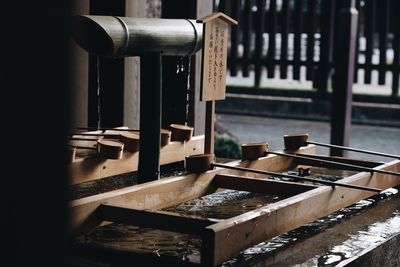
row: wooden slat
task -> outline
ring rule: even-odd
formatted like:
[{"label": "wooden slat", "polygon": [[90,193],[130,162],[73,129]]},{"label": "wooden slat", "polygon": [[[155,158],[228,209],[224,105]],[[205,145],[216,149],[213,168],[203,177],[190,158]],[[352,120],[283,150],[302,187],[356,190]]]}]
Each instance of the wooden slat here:
[{"label": "wooden slat", "polygon": [[[231,28],[231,32],[230,36],[231,44],[229,56],[229,65],[230,75],[232,76],[236,76],[237,74],[237,65],[236,61],[238,57],[239,35],[240,33],[237,25],[232,25]],[[231,0],[232,10],[232,12],[231,17],[240,23],[240,11],[241,9],[240,0]]]},{"label": "wooden slat", "polygon": [[242,69],[243,77],[249,77],[249,62],[251,55],[251,43],[253,30],[252,15],[253,14],[252,9],[252,1],[250,0],[246,0],[244,5],[243,16],[242,26],[243,38],[243,58]]},{"label": "wooden slat", "polygon": [[275,74],[275,66],[274,62],[275,58],[276,42],[275,36],[276,38],[277,24],[276,26],[277,14],[277,5],[276,0],[270,0],[270,4],[268,12],[268,18],[267,16],[269,30],[268,31],[269,40],[267,58],[267,77],[270,78],[274,78]]},{"label": "wooden slat", "polygon": [[288,42],[289,24],[290,8],[289,4],[289,0],[283,0],[282,4],[281,17],[281,23],[282,27],[281,32],[281,39],[280,68],[280,78],[282,79],[286,79],[287,77],[287,70],[288,62],[287,64],[288,57],[287,59],[288,51]]},{"label": "wooden slat", "polygon": [[182,233],[201,235],[205,227],[218,222],[218,220],[215,220],[186,215],[184,216],[175,213],[160,211],[148,211],[111,205],[99,205],[99,212],[102,220],[112,222],[134,225],[141,227],[151,228]]},{"label": "wooden slat", "polygon": [[[209,226],[206,229],[202,245],[202,264],[210,266],[216,266],[236,256],[243,250],[251,246],[278,235],[287,232],[321,217],[373,195],[373,193],[341,187],[334,188],[323,186],[312,190],[260,208],[252,211]],[[359,173],[340,180],[340,182],[382,188],[389,188],[399,184],[400,180],[387,175],[377,174],[371,175],[364,173]],[[396,160],[383,165],[379,169],[383,169],[400,172],[400,161]]]},{"label": "wooden slat", "polygon": [[[396,23],[396,21],[394,18],[392,19],[393,23],[393,35],[394,33],[393,46],[394,56],[392,66],[392,72],[393,76],[392,85],[392,96],[395,97],[399,97],[399,93],[400,87],[399,83],[400,75],[400,23]],[[400,1],[394,1],[395,5],[392,9],[392,14],[394,16],[392,17],[398,16],[398,12],[400,9]]]},{"label": "wooden slat", "polygon": [[321,34],[320,55],[320,59],[318,67],[318,73],[316,83],[317,84],[312,86],[317,88],[319,93],[323,94],[327,93],[328,83],[331,75],[330,73],[332,69],[330,65],[332,60],[333,52],[333,42],[335,15],[335,5],[336,1],[326,0],[322,0],[321,5]]},{"label": "wooden slat", "polygon": [[315,32],[316,10],[316,0],[308,0],[307,11],[306,23],[307,27],[307,60],[306,67],[307,65],[306,75],[306,79],[309,80],[313,80],[314,66],[314,52],[315,40],[314,36]]},{"label": "wooden slat", "polygon": [[[387,52],[388,37],[389,19],[389,10],[390,6],[389,4],[389,0],[381,0],[379,1],[380,5],[380,10],[378,18],[380,28],[379,31],[379,63],[380,67],[386,65],[387,56],[386,52]],[[379,85],[383,85],[385,84],[386,76],[386,72],[383,68],[379,70],[378,83]]]},{"label": "wooden slat", "polygon": [[303,6],[303,0],[297,0],[296,2],[295,0],[294,32],[294,53],[293,62],[294,60],[293,67],[293,79],[296,80],[300,80],[301,55],[301,45],[302,41],[301,39],[301,35],[303,28],[303,18],[302,14]]},{"label": "wooden slat", "polygon": [[[102,220],[96,209],[102,204],[122,206],[142,210],[147,209],[160,209],[202,196],[210,193],[215,192],[216,188],[211,185],[212,180],[216,174],[232,174],[251,177],[263,177],[262,175],[252,174],[218,168],[201,174],[191,174],[163,179],[133,186],[84,198],[70,201],[72,224],[75,234],[81,234],[91,229],[100,224]],[[271,155],[251,162],[247,161],[238,161],[230,162],[228,165],[262,169],[267,169],[272,171],[281,172],[296,167],[294,161],[285,157]],[[315,153],[315,146],[310,145],[300,149],[299,152],[310,153]]]},{"label": "wooden slat", "polygon": [[214,152],[214,142],[215,144],[214,137],[214,131],[215,119],[214,121],[215,115],[215,101],[211,100],[213,101],[208,101],[206,102],[205,123],[205,138],[204,149],[204,153],[209,154],[213,154]]},{"label": "wooden slat", "polygon": [[[352,91],[354,72],[354,61],[356,36],[358,13],[354,12],[353,1],[338,1],[339,5],[337,7],[338,20],[336,32],[337,35],[335,39],[335,74],[332,82],[333,86],[331,106],[334,107],[334,112],[331,112],[331,139],[330,143],[335,145],[348,146],[350,133],[352,104]],[[332,148],[330,150],[330,155],[343,156],[347,152],[340,149]]]},{"label": "wooden slat", "polygon": [[[104,160],[102,161],[97,158],[87,158],[89,159],[79,158],[68,166],[69,175],[71,184],[75,184],[99,179],[119,174],[136,171],[138,166],[138,157],[140,152],[133,153],[123,152],[123,158],[119,160]],[[161,148],[160,157],[160,164],[166,164],[184,160],[185,156],[203,153],[204,145],[204,136],[196,136],[184,144],[181,142],[173,142]]]},{"label": "wooden slat", "polygon": [[218,188],[230,189],[237,190],[247,191],[256,193],[271,194],[286,197],[305,192],[306,191],[317,188],[318,186],[289,182],[268,180],[245,177],[232,175],[223,175],[217,174],[213,180],[212,185]]},{"label": "wooden slat", "polygon": [[265,0],[257,0],[257,17],[255,25],[257,26],[256,30],[255,47],[255,55],[254,53],[255,61],[255,67],[254,65],[255,71],[255,87],[259,87],[260,86],[262,67],[262,63],[261,63],[263,47],[264,42],[263,41],[263,37],[265,21]]},{"label": "wooden slat", "polygon": [[[375,28],[376,14],[375,12],[376,8],[376,1],[374,0],[366,0],[366,10],[365,15],[366,13],[365,26],[366,49],[365,54],[365,64],[368,65],[372,65],[372,59],[374,44],[374,36]],[[369,84],[371,83],[371,69],[364,69],[364,83]]]},{"label": "wooden slat", "polygon": [[355,56],[354,63],[355,61],[354,68],[354,72],[353,83],[357,83],[358,81],[358,65],[359,51],[360,41],[359,43],[360,35],[360,29],[361,13],[363,10],[361,7],[361,2],[360,0],[356,0],[356,8],[359,13],[359,15],[357,21],[356,39],[355,52]]}]

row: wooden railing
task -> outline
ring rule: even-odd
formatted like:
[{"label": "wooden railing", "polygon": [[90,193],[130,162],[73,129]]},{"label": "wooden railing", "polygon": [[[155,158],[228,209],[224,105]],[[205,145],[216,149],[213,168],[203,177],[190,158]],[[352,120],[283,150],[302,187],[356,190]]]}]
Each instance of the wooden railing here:
[{"label": "wooden railing", "polygon": [[[215,2],[217,9],[231,16],[239,21],[239,25],[232,28],[228,58],[228,67],[231,76],[237,76],[240,71],[244,77],[248,77],[254,71],[254,87],[248,89],[249,93],[254,88],[259,88],[264,68],[267,73],[267,78],[273,78],[288,79],[288,67],[291,67],[291,79],[296,80],[304,79],[312,82],[312,87],[306,94],[308,98],[311,93],[319,96],[327,94],[329,81],[334,74],[335,58],[340,57],[342,52],[335,50],[335,40],[341,33],[338,20],[339,15],[338,2],[344,0],[221,0]],[[383,98],[385,102],[400,103],[399,90],[400,62],[400,25],[397,14],[400,10],[400,0],[356,0],[356,8],[359,13],[357,30],[356,59],[354,66],[354,82],[366,84],[376,83],[380,85],[386,84],[391,87],[391,94]],[[374,70],[378,72],[377,76],[371,75]],[[304,76],[300,68],[306,68]]]}]

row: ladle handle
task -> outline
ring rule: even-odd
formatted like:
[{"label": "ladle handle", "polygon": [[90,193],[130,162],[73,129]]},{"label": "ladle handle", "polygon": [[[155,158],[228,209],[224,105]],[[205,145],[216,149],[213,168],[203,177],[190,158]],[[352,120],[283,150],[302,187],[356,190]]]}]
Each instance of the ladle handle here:
[{"label": "ladle handle", "polygon": [[314,158],[300,156],[299,154],[294,155],[290,154],[275,152],[271,152],[267,151],[266,153],[274,154],[276,155],[294,158],[310,162],[314,162],[316,164],[315,165],[324,167],[329,165],[336,168],[339,168],[343,167],[345,169],[361,171],[370,172],[375,172],[380,173],[397,176],[400,176],[400,173],[393,172],[389,171],[365,167],[360,166],[351,164],[337,162],[328,160],[318,159],[312,159]]},{"label": "ladle handle", "polygon": [[316,182],[327,185],[334,186],[339,186],[344,187],[361,190],[369,191],[377,193],[380,193],[382,190],[376,188],[360,186],[359,185],[347,184],[340,183],[327,181],[319,179],[314,179],[293,175],[285,174],[274,172],[262,170],[253,169],[249,168],[235,166],[231,166],[223,164],[217,163],[212,163],[211,165],[215,167],[218,167],[230,169],[256,173],[275,176],[279,177],[283,177],[312,182]]},{"label": "ladle handle", "polygon": [[398,155],[384,153],[366,150],[348,147],[336,145],[329,144],[316,142],[312,141],[306,141],[307,144],[313,144],[315,145],[328,147],[341,149],[351,151],[369,154],[387,157],[398,159],[400,159],[400,156]]}]

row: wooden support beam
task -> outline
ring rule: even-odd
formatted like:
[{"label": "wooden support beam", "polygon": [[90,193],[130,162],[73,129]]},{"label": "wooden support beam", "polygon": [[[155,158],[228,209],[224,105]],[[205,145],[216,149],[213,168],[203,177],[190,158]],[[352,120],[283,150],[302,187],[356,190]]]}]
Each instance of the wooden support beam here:
[{"label": "wooden support beam", "polygon": [[252,178],[232,175],[217,174],[213,180],[212,185],[218,188],[230,189],[247,191],[251,192],[268,194],[272,194],[285,197],[292,196],[298,194],[317,188],[318,186],[297,183],[280,181],[266,180]]},{"label": "wooden support beam", "polygon": [[205,131],[205,142],[204,153],[209,154],[213,154],[214,152],[214,126],[215,102],[216,101],[207,101],[206,104],[206,110]]},{"label": "wooden support beam", "polygon": [[[335,145],[348,146],[349,142],[351,122],[352,106],[352,90],[354,74],[355,55],[355,51],[357,31],[358,12],[355,8],[355,0],[350,0],[348,1],[338,1],[339,5],[339,17],[337,34],[339,33],[336,40],[335,71],[333,84],[331,118],[331,139],[330,143]],[[330,153],[333,156],[342,156],[346,154],[343,150],[331,148]]]},{"label": "wooden support beam", "polygon": [[[223,262],[236,256],[243,250],[251,246],[278,235],[289,231],[314,220],[373,195],[371,192],[357,190],[341,187],[334,188],[325,186],[317,188],[303,193],[240,215],[209,226],[206,228],[202,245],[202,256],[201,258],[203,266],[216,266],[222,264]],[[400,183],[399,179],[392,176],[379,173],[372,175],[362,172],[340,180],[340,182],[380,188],[384,189],[392,187]],[[378,169],[383,169],[398,172],[400,171],[400,160],[395,160],[389,163],[381,165]]]},{"label": "wooden support beam", "polygon": [[162,56],[161,52],[154,52],[140,56],[140,62],[140,138],[140,149],[138,165],[138,182],[142,183],[154,180],[158,180],[160,176],[160,164],[161,126],[162,80]]},{"label": "wooden support beam", "polygon": [[162,211],[148,211],[111,205],[100,205],[98,209],[100,210],[101,218],[105,221],[128,224],[138,226],[182,233],[201,235],[205,227],[220,221],[213,219],[202,218],[195,216],[184,215],[184,216],[174,213]]},{"label": "wooden support beam", "polygon": [[[123,158],[119,160],[105,160],[101,161],[97,158],[78,158],[68,166],[69,170],[70,184],[76,184],[99,179],[119,174],[136,171],[138,167],[138,156],[140,152],[135,153],[123,153]],[[181,142],[171,142],[167,145],[161,148],[160,159],[160,164],[166,164],[185,160],[185,156],[199,154],[203,154],[204,144],[204,136],[195,136],[184,144]]]}]

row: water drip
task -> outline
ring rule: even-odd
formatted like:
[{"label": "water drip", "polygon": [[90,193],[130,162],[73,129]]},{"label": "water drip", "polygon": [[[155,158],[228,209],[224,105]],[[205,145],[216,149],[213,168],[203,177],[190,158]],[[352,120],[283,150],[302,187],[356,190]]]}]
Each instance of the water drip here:
[{"label": "water drip", "polygon": [[96,71],[97,79],[97,128],[100,129],[101,127],[101,98],[100,81],[100,60],[98,56],[97,59],[97,73]]},{"label": "water drip", "polygon": [[189,55],[188,59],[187,70],[187,79],[186,96],[186,108],[185,119],[185,123],[186,125],[189,119],[189,115],[190,97],[191,88],[190,83],[190,78],[191,62],[191,58]]}]

